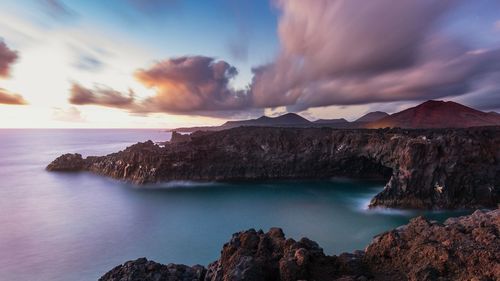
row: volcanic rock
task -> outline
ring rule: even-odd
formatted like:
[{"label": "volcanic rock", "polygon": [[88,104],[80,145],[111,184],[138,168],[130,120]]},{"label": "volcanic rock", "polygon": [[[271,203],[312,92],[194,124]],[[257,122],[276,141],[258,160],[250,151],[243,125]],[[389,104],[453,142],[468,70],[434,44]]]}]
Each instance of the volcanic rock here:
[{"label": "volcanic rock", "polygon": [[192,134],[189,141],[167,143],[163,148],[151,142],[139,143],[119,152],[100,157],[88,157],[84,159],[77,155],[66,154],[56,159],[46,169],[50,171],[86,171],[139,184],[179,180],[212,181],[287,179],[318,179],[336,177],[387,179],[385,189],[372,200],[371,206],[429,209],[443,209],[495,207],[500,201],[500,127],[482,127],[462,129],[436,129],[418,130],[390,129],[368,130],[364,129],[338,130],[327,128],[279,128],[241,127],[217,132],[200,132]]},{"label": "volcanic rock", "polygon": [[406,225],[377,236],[365,250],[333,256],[326,255],[316,242],[303,238],[298,241],[286,237],[280,228],[272,228],[266,233],[252,229],[234,234],[230,241],[224,245],[219,259],[209,265],[207,270],[199,265],[191,267],[173,264],[163,265],[143,259],[128,262],[115,268],[101,277],[100,281],[136,280],[147,281],[167,280],[172,281],[190,280],[204,281],[274,281],[319,280],[323,281],[344,280],[416,281],[447,280],[500,280],[500,209],[488,212],[477,211],[472,215],[449,219],[442,224],[419,217],[412,220]]}]

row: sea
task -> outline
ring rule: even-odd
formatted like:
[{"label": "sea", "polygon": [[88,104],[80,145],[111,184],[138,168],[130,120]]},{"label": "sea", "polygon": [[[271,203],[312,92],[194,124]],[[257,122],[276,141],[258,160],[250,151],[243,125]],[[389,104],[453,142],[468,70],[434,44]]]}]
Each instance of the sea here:
[{"label": "sea", "polygon": [[384,182],[335,178],[324,180],[244,182],[198,182],[182,181],[140,186],[87,173],[61,173],[47,172],[44,167],[63,153],[80,153],[85,156],[103,155],[121,150],[137,142],[149,140],[160,142],[170,140],[170,133],[156,129],[0,129],[0,280],[33,281],[83,281],[96,280],[110,269],[126,261],[143,257],[162,263],[207,264],[217,259],[224,243],[228,241],[233,233],[253,228],[266,231],[271,227],[281,227],[287,236],[296,239],[307,237],[318,242],[327,255],[365,248],[375,235],[407,223],[411,218],[422,215],[434,220],[442,221],[449,217],[469,214],[468,210],[439,212],[377,209],[368,211],[367,206],[371,197],[383,189]]}]

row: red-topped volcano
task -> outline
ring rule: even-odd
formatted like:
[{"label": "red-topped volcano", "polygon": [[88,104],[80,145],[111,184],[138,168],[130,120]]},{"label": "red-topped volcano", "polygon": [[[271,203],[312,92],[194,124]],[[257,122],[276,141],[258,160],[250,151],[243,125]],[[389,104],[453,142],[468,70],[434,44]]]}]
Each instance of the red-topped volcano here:
[{"label": "red-topped volcano", "polygon": [[500,125],[500,115],[493,113],[487,113],[450,101],[439,101],[429,100],[417,106],[398,112],[374,122],[367,124],[366,127],[371,128],[399,127],[404,128],[455,128],[464,127],[487,126]]}]

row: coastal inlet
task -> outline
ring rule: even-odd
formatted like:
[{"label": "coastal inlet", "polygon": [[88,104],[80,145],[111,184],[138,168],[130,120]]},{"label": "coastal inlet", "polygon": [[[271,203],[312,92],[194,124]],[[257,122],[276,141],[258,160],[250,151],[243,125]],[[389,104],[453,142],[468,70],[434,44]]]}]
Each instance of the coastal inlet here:
[{"label": "coastal inlet", "polygon": [[196,132],[187,137],[174,133],[172,141],[160,146],[150,141],[133,145],[122,151],[105,156],[84,158],[78,154],[66,154],[56,159],[46,167],[48,171],[89,171],[93,173],[139,184],[154,183],[181,180],[204,181],[221,181],[303,179],[326,179],[334,177],[343,177],[363,179],[382,179],[386,181],[385,189],[372,199],[370,206],[415,209],[453,209],[495,207],[500,201],[500,126],[457,129],[423,129],[419,130],[391,129],[370,130],[366,129],[298,128],[244,127],[214,132]]}]

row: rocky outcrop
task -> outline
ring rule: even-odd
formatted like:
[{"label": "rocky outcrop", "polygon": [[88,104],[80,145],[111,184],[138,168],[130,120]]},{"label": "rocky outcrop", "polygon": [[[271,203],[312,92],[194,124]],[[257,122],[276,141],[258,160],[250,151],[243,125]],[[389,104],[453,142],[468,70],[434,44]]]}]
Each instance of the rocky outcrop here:
[{"label": "rocky outcrop", "polygon": [[357,257],[351,256],[348,260],[333,256],[326,256],[317,243],[306,238],[296,241],[292,239],[287,239],[280,228],[272,228],[266,233],[260,231],[250,230],[234,234],[230,242],[223,246],[220,259],[209,265],[205,280],[216,281],[243,280],[261,280],[265,281],[280,280],[331,280],[347,274],[357,274],[349,261]]},{"label": "rocky outcrop", "polygon": [[191,140],[191,136],[188,134],[182,134],[175,131],[172,132],[170,143],[176,143],[187,142]]},{"label": "rocky outcrop", "polygon": [[329,128],[271,128],[245,127],[216,132],[194,133],[189,141],[167,143],[163,148],[150,141],[134,145],[120,152],[101,157],[88,157],[84,159],[77,155],[64,155],[58,158],[46,168],[50,171],[83,170],[140,184],[176,180],[213,181],[320,178],[328,178],[336,176],[359,178],[376,178],[389,180],[385,189],[372,200],[371,207],[380,206],[406,208],[471,208],[496,206],[500,201],[500,127],[492,127],[461,129],[407,130],[400,129],[358,130],[337,130]]},{"label": "rocky outcrop", "polygon": [[136,260],[127,262],[114,268],[99,279],[99,281],[168,281],[183,281],[204,280],[206,272],[206,270],[203,266],[197,265],[191,267],[184,265],[171,264],[165,265],[150,261],[145,258],[140,258]]},{"label": "rocky outcrop", "polygon": [[421,217],[411,220],[409,224],[376,237],[372,243],[367,247],[364,262],[377,277],[382,280],[500,280],[500,209],[487,213],[478,211],[467,217],[449,219],[443,224],[428,221]]},{"label": "rocky outcrop", "polygon": [[449,219],[443,224],[426,220],[421,217],[411,220],[409,224],[380,235],[374,239],[365,251],[358,251],[353,254],[344,253],[339,256],[327,256],[318,244],[306,238],[296,241],[285,236],[280,228],[273,228],[266,233],[260,231],[250,230],[234,234],[230,241],[223,247],[220,258],[205,269],[201,266],[187,267],[183,265],[163,265],[142,259],[128,262],[112,270],[103,276],[99,281],[136,280],[146,281],[155,280],[253,281],[338,280],[382,280],[386,281],[467,280],[500,280],[500,210],[487,212],[477,211],[473,214],[465,217]]}]

